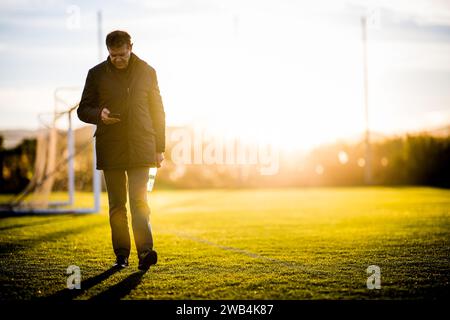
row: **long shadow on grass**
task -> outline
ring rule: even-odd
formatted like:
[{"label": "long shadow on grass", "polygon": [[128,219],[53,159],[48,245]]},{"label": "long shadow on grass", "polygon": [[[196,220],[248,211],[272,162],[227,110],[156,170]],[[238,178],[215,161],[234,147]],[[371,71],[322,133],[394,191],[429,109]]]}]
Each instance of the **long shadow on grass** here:
[{"label": "long shadow on grass", "polygon": [[130,275],[126,278],[120,282],[111,287],[105,291],[89,299],[91,301],[104,301],[119,300],[124,297],[128,295],[132,290],[138,286],[141,281],[143,276],[146,273],[143,271],[137,271]]},{"label": "long shadow on grass", "polygon": [[84,225],[74,228],[67,229],[43,235],[38,237],[8,242],[0,242],[0,257],[26,249],[31,248],[44,242],[51,242],[63,237],[76,234],[87,231],[91,229],[95,228],[104,224],[104,222],[100,222],[94,223],[88,225]]},{"label": "long shadow on grass", "polygon": [[71,300],[87,291],[89,289],[107,279],[115,273],[122,269],[115,267],[111,267],[111,268],[97,275],[85,280],[81,282],[81,289],[64,289],[42,299],[45,300]]},{"label": "long shadow on grass", "polygon": [[[36,221],[28,223],[24,223],[16,224],[8,226],[0,227],[0,231],[2,231],[20,228],[37,226],[39,225],[43,225],[59,223],[68,221],[71,217],[67,219],[56,220],[54,219],[49,219],[42,221]],[[1,217],[0,220],[1,222]]]}]

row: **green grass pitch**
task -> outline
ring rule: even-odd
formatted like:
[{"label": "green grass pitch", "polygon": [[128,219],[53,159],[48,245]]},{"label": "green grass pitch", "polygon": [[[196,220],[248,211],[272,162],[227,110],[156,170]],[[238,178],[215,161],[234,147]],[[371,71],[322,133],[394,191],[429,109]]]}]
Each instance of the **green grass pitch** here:
[{"label": "green grass pitch", "polygon": [[[427,188],[398,188],[368,187],[361,188],[205,190],[187,191],[155,191],[150,195],[151,220],[156,250],[159,256],[158,264],[145,273],[138,272],[136,252],[133,244],[129,267],[119,271],[110,269],[114,259],[111,243],[106,193],[102,195],[102,209],[100,214],[88,215],[73,215],[6,217],[0,218],[0,279],[1,285],[0,300],[35,299],[300,299],[448,299],[450,287],[450,190]],[[70,265],[78,265],[81,271],[81,289],[68,290],[66,269]],[[381,267],[381,289],[367,289],[367,268],[370,264]],[[76,195],[80,205],[89,206],[92,196],[86,192]]]}]

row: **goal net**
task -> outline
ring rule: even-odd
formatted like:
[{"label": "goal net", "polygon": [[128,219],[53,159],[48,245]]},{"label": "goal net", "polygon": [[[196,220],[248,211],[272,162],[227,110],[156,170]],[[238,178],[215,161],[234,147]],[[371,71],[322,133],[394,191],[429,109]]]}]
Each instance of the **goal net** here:
[{"label": "goal net", "polygon": [[[76,127],[77,123],[76,110],[78,103],[67,108],[68,103],[60,98],[55,90],[55,111],[50,114],[40,114],[41,128],[34,133],[35,146],[33,155],[18,153],[16,159],[11,159],[9,162],[22,170],[21,166],[28,166],[27,170],[31,173],[28,184],[19,192],[12,194],[8,197],[2,196],[0,203],[0,212],[19,213],[92,213],[99,212],[100,202],[101,180],[100,171],[95,169],[95,141],[93,137],[94,127],[90,126]],[[3,166],[8,170],[8,161],[4,161]],[[22,158],[27,158],[28,162],[22,163]],[[17,173],[21,170],[9,170]],[[12,175],[12,179],[19,177]]]}]

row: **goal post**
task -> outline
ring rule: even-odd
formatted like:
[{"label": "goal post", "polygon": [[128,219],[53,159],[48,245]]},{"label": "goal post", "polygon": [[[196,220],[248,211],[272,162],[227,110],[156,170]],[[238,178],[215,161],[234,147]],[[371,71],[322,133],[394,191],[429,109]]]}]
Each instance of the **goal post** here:
[{"label": "goal post", "polygon": [[[14,214],[35,214],[80,213],[87,214],[100,212],[101,192],[101,172],[96,167],[95,139],[94,137],[95,127],[84,127],[77,130],[83,141],[76,141],[73,112],[77,109],[78,103],[67,109],[68,103],[61,99],[59,95],[60,91],[79,90],[79,88],[66,87],[55,89],[55,108],[53,113],[39,115],[43,127],[36,132],[36,151],[32,178],[24,190],[18,194],[14,195],[8,202],[0,204],[0,212],[8,212]],[[89,207],[79,205],[76,200],[76,186],[77,178],[88,176],[91,181],[92,195]],[[63,194],[62,198],[55,199],[54,195],[55,183],[58,184],[58,195]],[[41,119],[45,115],[50,115],[51,119],[47,123]],[[64,103],[64,108],[59,112],[60,103]],[[86,183],[78,183],[81,187],[86,188]]]}]

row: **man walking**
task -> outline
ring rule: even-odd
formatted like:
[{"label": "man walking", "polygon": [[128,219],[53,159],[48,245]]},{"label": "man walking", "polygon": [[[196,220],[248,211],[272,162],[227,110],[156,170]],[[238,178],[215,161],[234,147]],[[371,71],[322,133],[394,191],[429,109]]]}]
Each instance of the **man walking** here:
[{"label": "man walking", "polygon": [[157,255],[153,248],[153,238],[149,220],[150,210],[147,201],[147,185],[150,167],[160,167],[164,159],[165,143],[165,114],[157,80],[156,71],[132,52],[131,36],[125,31],[113,31],[106,36],[106,43],[109,54],[108,59],[89,70],[77,113],[81,121],[97,125],[95,134],[96,142],[97,170],[103,170],[108,194],[109,212],[113,248],[116,256],[115,267],[127,267],[130,250],[130,238],[126,207],[128,186],[133,233],[139,260],[139,269],[144,271],[157,262]]}]

